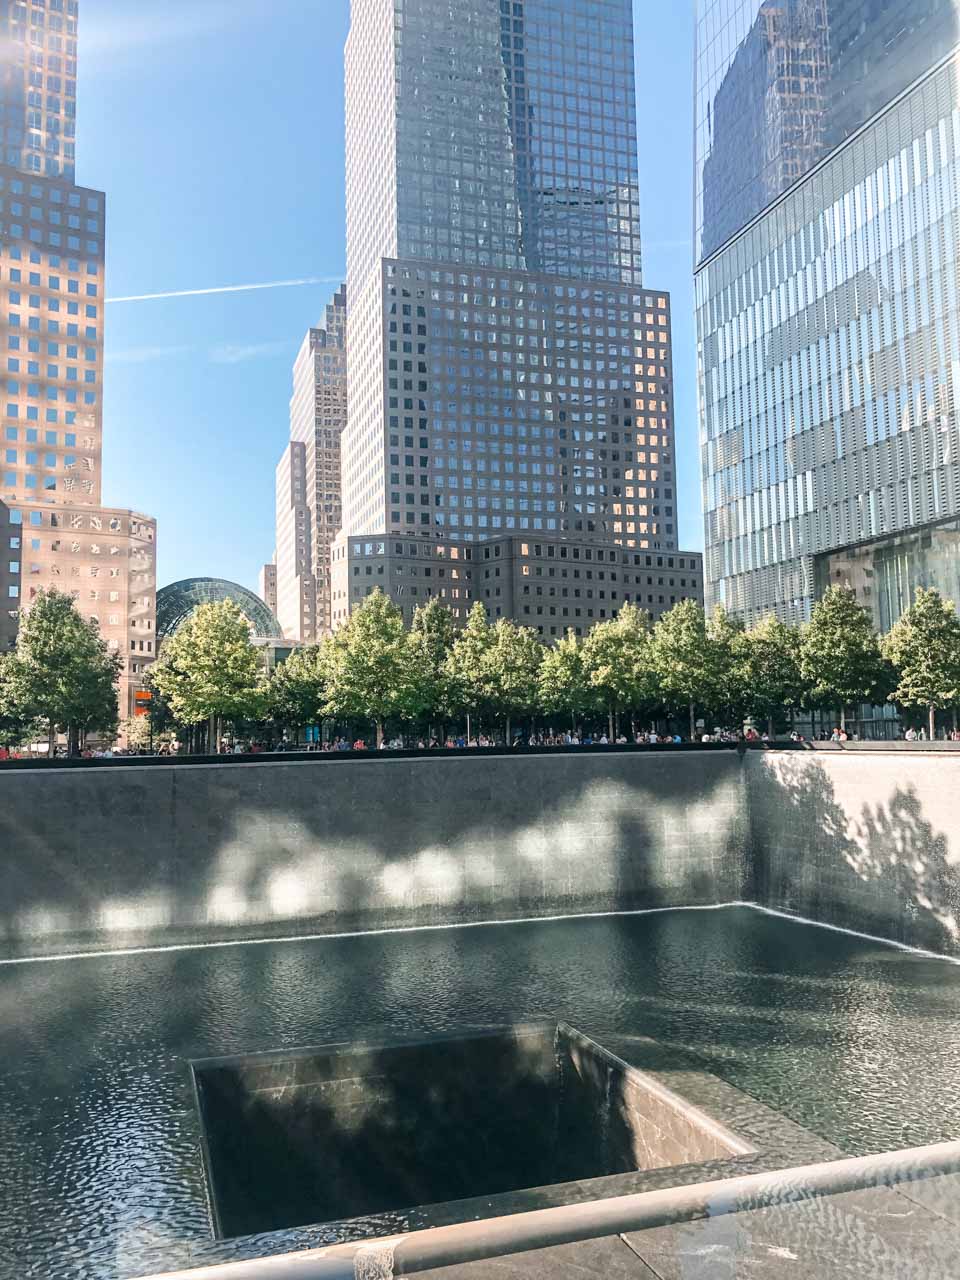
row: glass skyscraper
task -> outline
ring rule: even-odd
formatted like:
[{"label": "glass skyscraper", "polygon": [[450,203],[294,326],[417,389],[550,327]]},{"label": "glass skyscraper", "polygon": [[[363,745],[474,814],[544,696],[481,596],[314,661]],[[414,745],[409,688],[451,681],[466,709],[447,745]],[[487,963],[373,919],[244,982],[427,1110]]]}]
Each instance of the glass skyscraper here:
[{"label": "glass skyscraper", "polygon": [[824,587],[834,581],[854,584],[884,627],[896,618],[917,581],[956,579],[960,544],[953,528],[960,510],[958,251],[960,244],[960,2],[956,0],[700,0],[697,31],[696,158],[697,315],[707,594],[750,620],[774,609],[787,619],[804,620]]},{"label": "glass skyscraper", "polygon": [[0,615],[0,649],[14,643],[20,615],[42,589],[56,588],[71,595],[84,616],[96,621],[110,648],[123,657],[120,717],[133,713],[135,692],[155,654],[155,523],[149,516],[101,505],[104,306],[105,195],[74,183],[78,2],[69,0],[0,0],[0,344],[5,362],[0,407],[0,540],[2,608]]},{"label": "glass skyscraper", "polygon": [[[676,550],[676,520],[669,298],[642,285],[631,0],[353,0],[346,59],[348,331],[348,424],[343,437],[344,536],[401,537],[389,551],[407,560],[411,537],[464,547],[505,536],[569,539],[647,551]],[[341,564],[338,620],[356,601],[352,566]]]}]

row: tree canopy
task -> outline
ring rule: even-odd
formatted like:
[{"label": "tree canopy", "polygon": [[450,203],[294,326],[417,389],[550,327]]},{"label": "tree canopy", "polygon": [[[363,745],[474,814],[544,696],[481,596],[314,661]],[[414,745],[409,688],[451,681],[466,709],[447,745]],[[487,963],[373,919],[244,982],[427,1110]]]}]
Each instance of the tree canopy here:
[{"label": "tree canopy", "polygon": [[122,661],[101,638],[97,624],[81,616],[71,596],[54,590],[41,590],[21,618],[15,654],[5,659],[4,674],[5,698],[23,721],[41,720],[46,724],[51,745],[58,730],[67,730],[71,751],[77,751],[82,733],[98,731],[111,738],[116,734],[118,723],[117,681],[122,670]]},{"label": "tree canopy", "polygon": [[174,634],[164,641],[159,658],[151,670],[151,680],[168,704],[177,721],[187,726],[210,721],[214,728],[225,721],[234,723],[259,718],[266,710],[266,682],[260,652],[252,642],[249,624],[238,606],[230,600],[200,604]]},{"label": "tree canopy", "polygon": [[607,713],[609,738],[616,734],[615,721],[619,712],[637,708],[654,697],[655,675],[653,663],[651,627],[648,616],[631,603],[623,606],[616,618],[599,622],[590,631],[584,642],[582,660],[588,684],[597,702]]},{"label": "tree canopy", "polygon": [[915,599],[884,639],[883,652],[896,671],[896,685],[889,695],[889,699],[908,709],[922,708],[928,711],[930,737],[934,736],[936,711],[957,707],[960,702],[960,624],[954,603],[944,600],[936,590],[917,588]]},{"label": "tree canopy", "polygon": [[392,717],[407,720],[416,719],[424,708],[416,658],[417,644],[405,628],[401,611],[378,587],[351,615],[345,626],[335,633],[326,650],[327,698],[325,708],[327,714],[365,720],[375,725],[378,745],[382,742],[385,722]]},{"label": "tree canopy", "polygon": [[808,704],[822,709],[840,709],[841,724],[845,725],[847,708],[857,704],[884,701],[887,692],[888,670],[883,661],[879,639],[867,610],[860,605],[853,590],[833,585],[814,608],[810,622],[803,632],[800,647],[800,670]]},{"label": "tree canopy", "polygon": [[296,733],[302,727],[318,723],[323,717],[327,696],[328,682],[326,666],[326,652],[324,646],[308,646],[294,651],[272,674],[266,693],[266,715],[277,724]]},{"label": "tree canopy", "polygon": [[774,615],[769,615],[748,630],[741,632],[733,641],[735,680],[741,691],[744,711],[747,715],[765,723],[772,736],[777,719],[800,707],[803,694],[803,684],[800,669],[800,638],[797,631],[783,623]]},{"label": "tree canopy", "polygon": [[511,723],[514,718],[532,715],[537,709],[539,688],[538,675],[543,656],[543,648],[536,632],[532,629],[518,626],[509,619],[500,618],[493,629],[493,642],[483,656],[488,686],[491,691],[490,705],[493,713],[505,719],[507,741],[511,741]]},{"label": "tree canopy", "polygon": [[596,694],[590,683],[584,661],[583,644],[572,628],[545,651],[538,673],[539,701],[542,711],[548,715],[561,714],[570,715],[574,729],[579,718],[595,708]]}]

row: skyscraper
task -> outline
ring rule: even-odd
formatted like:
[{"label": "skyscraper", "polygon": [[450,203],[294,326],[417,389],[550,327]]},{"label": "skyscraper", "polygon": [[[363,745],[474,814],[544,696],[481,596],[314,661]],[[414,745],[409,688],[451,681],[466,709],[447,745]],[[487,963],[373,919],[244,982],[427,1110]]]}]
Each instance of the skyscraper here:
[{"label": "skyscraper", "polygon": [[341,439],[347,414],[346,349],[346,291],[342,286],[326,308],[323,327],[309,328],[294,364],[290,414],[290,441],[277,469],[277,517],[276,612],[287,638],[313,643],[331,629],[331,548],[341,525]]},{"label": "skyscraper", "polygon": [[882,628],[892,624],[921,582],[960,600],[960,461],[957,414],[960,391],[960,317],[958,311],[960,228],[960,0],[700,0],[697,38],[697,303],[707,595],[752,620],[773,609],[789,620],[803,620],[827,584],[854,585]]},{"label": "skyscraper", "polygon": [[2,402],[3,466],[0,490],[0,535],[6,570],[0,645],[14,642],[19,615],[43,587],[71,593],[83,615],[96,620],[110,648],[123,656],[120,716],[133,714],[133,695],[154,655],[156,523],[131,510],[103,507],[101,489],[105,194],[74,185],[78,2],[69,0],[40,4],[0,3],[0,225],[0,342],[6,353],[5,395]]},{"label": "skyscraper", "polygon": [[647,570],[648,553],[677,551],[669,298],[641,282],[632,0],[353,0],[346,54],[348,345],[349,421],[343,436],[343,525],[332,565],[335,625],[377,584],[395,596],[408,614],[431,595],[445,600],[461,615],[474,598],[488,598],[491,617],[510,610],[548,636],[611,615],[630,593],[598,595],[582,605],[526,601],[508,609],[507,592],[481,595],[478,563],[496,541],[498,558],[517,567],[510,599],[523,600],[520,579],[564,543],[606,549],[602,561]]}]

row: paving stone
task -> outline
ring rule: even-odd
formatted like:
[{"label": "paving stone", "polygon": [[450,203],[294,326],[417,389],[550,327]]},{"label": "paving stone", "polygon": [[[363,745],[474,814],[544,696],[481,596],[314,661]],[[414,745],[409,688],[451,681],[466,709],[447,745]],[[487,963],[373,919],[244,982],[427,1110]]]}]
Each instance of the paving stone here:
[{"label": "paving stone", "polygon": [[584,1280],[589,1277],[593,1280],[654,1280],[654,1274],[623,1241],[616,1237],[612,1237],[521,1253],[498,1259],[475,1262],[419,1273],[419,1280]]},{"label": "paving stone", "polygon": [[623,1237],[659,1280],[827,1280],[953,1280],[960,1274],[960,1230],[894,1190],[879,1189],[840,1195],[631,1234]]},{"label": "paving stone", "polygon": [[960,1174],[951,1174],[912,1183],[900,1184],[897,1189],[900,1194],[954,1224],[960,1227]]}]

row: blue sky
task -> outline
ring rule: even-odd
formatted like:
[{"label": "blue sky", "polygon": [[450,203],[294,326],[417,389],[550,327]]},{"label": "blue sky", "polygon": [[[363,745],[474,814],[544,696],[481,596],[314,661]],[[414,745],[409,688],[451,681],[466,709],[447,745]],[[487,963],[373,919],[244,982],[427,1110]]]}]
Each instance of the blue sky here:
[{"label": "blue sky", "polygon": [[[276,281],[318,281],[289,287],[112,303],[107,310],[104,498],[110,504],[136,507],[159,518],[159,583],[200,575],[222,576],[255,587],[259,565],[273,553],[274,469],[286,440],[291,363],[307,326],[316,322],[344,267],[342,50],[348,23],[348,0],[82,0],[78,140],[78,182],[107,191],[108,297],[116,298]],[[691,234],[693,6],[636,1],[638,111],[646,281],[673,294],[682,546],[702,546],[697,450]]]}]

